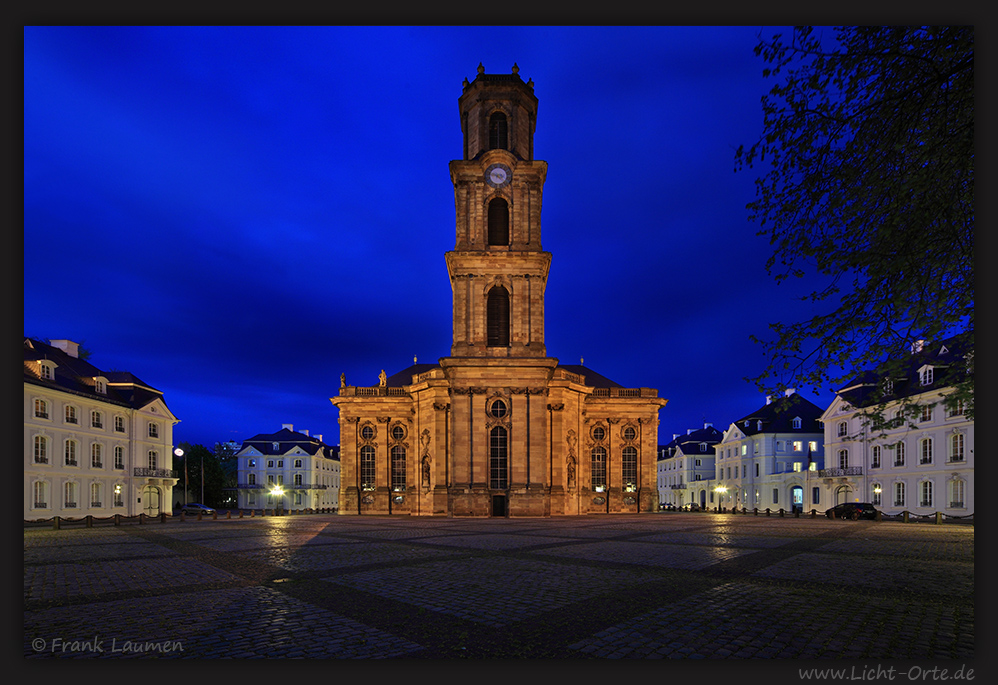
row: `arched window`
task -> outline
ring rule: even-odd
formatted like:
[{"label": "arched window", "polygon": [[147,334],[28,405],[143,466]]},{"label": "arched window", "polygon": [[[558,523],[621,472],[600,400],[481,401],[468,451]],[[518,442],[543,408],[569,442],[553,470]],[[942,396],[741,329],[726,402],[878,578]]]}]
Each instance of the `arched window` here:
[{"label": "arched window", "polygon": [[950,508],[965,508],[965,503],[964,499],[965,493],[965,482],[961,479],[953,479],[949,485],[950,493],[949,504]]},{"label": "arched window", "polygon": [[508,486],[508,434],[506,428],[499,425],[491,429],[489,439],[489,464],[490,488],[496,490],[505,490]]},{"label": "arched window", "polygon": [[488,245],[493,245],[500,246],[509,244],[509,209],[508,204],[504,198],[495,198],[490,201],[488,208]]},{"label": "arched window", "polygon": [[591,479],[593,490],[597,492],[603,492],[606,488],[606,450],[601,446],[597,446],[592,449],[591,456]]},{"label": "arched window", "polygon": [[933,506],[933,483],[930,481],[923,481],[919,483],[920,506],[925,507],[929,507]]},{"label": "arched window", "polygon": [[406,451],[404,447],[397,445],[391,448],[391,482],[393,491],[404,491],[406,486]]},{"label": "arched window", "polygon": [[637,474],[637,449],[632,446],[627,446],[622,451],[622,479],[625,492],[632,492],[636,491]]},{"label": "arched window", "polygon": [[102,445],[99,443],[93,443],[91,451],[91,462],[93,468],[102,468]]},{"label": "arched window", "polygon": [[957,433],[952,436],[951,441],[950,461],[956,462],[960,462],[964,461],[964,435],[961,433]]},{"label": "arched window", "polygon": [[881,465],[881,446],[877,445],[872,447],[871,468],[879,468]]},{"label": "arched window", "polygon": [[123,449],[121,446],[115,446],[114,451],[114,469],[124,469]]},{"label": "arched window", "polygon": [[871,487],[872,496],[871,499],[871,503],[877,506],[882,505],[882,487],[880,483],[873,483]]},{"label": "arched window", "polygon": [[48,502],[47,483],[43,481],[36,481],[33,488],[34,498],[33,508],[48,508]]},{"label": "arched window", "polygon": [[931,438],[927,438],[920,441],[920,464],[926,465],[927,464],[932,464],[933,458],[933,444]]},{"label": "arched window", "polygon": [[91,497],[90,506],[93,508],[97,508],[102,507],[102,489],[100,483],[92,483],[90,487],[90,499]]},{"label": "arched window", "polygon": [[905,443],[899,441],[895,446],[895,455],[894,466],[905,466]]},{"label": "arched window", "polygon": [[896,482],[894,485],[894,506],[905,506],[905,484],[902,482]]},{"label": "arched window", "polygon": [[361,490],[373,490],[375,487],[375,447],[368,445],[364,445],[360,451],[360,468]]},{"label": "arched window", "polygon": [[34,463],[47,464],[48,462],[47,438],[43,436],[34,436]]},{"label": "arched window", "polygon": [[489,123],[489,149],[508,149],[507,122],[505,114],[501,112],[496,112],[491,115]]},{"label": "arched window", "polygon": [[491,347],[508,347],[510,338],[510,322],[509,318],[510,307],[508,290],[500,286],[489,291],[487,302],[487,345]]},{"label": "arched window", "polygon": [[250,485],[256,485],[256,474],[254,473],[249,473],[248,475],[248,479],[247,484]]},{"label": "arched window", "polygon": [[839,469],[844,469],[848,468],[849,464],[848,450],[839,450],[838,455]]}]

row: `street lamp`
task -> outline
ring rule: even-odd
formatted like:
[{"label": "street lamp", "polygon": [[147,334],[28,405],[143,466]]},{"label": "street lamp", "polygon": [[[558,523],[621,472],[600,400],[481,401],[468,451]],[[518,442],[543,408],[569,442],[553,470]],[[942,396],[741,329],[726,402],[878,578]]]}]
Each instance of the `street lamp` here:
[{"label": "street lamp", "polygon": [[720,485],[715,488],[715,492],[717,493],[718,501],[718,512],[720,513],[722,511],[721,500],[722,496],[727,492],[726,486]]},{"label": "street lamp", "polygon": [[271,495],[278,498],[275,503],[275,516],[278,512],[282,501],[283,493],[283,488],[278,484],[273,487],[271,491]]},{"label": "street lamp", "polygon": [[[185,507],[188,503],[187,486],[188,477],[187,476],[187,464],[185,459],[184,465],[185,467],[185,496],[184,503]],[[179,458],[184,456],[184,450],[177,446],[174,451],[175,456]]]}]

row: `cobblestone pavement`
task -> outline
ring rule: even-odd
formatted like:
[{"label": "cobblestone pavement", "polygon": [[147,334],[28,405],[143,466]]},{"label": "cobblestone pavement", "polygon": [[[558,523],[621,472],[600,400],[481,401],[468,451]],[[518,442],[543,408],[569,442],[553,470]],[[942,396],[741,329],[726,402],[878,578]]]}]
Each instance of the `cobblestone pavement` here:
[{"label": "cobblestone pavement", "polygon": [[238,658],[519,659],[973,659],[975,655],[974,526],[852,521],[671,512],[636,516],[527,519],[423,519],[310,515],[137,524],[64,529],[24,528],[24,654],[26,658]]}]

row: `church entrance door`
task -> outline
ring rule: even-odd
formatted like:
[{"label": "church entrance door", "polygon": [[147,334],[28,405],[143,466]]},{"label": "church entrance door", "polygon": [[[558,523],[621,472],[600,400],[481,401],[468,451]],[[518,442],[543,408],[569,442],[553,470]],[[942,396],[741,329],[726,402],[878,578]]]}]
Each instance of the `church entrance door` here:
[{"label": "church entrance door", "polygon": [[506,495],[492,495],[492,511],[491,515],[494,517],[505,517],[507,514],[507,500]]}]

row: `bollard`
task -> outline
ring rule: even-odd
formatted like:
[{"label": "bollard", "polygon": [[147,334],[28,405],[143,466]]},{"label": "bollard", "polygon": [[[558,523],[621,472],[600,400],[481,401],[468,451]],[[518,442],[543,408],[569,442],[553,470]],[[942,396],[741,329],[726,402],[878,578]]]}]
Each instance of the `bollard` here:
[{"label": "bollard", "polygon": [[935,517],[935,522],[938,526],[938,524],[942,524],[942,512],[936,512]]},{"label": "bollard", "polygon": [[212,514],[212,518],[213,520],[217,520],[217,510],[214,510]]},{"label": "bollard", "polygon": [[766,511],[766,515],[767,517],[771,515],[771,511],[769,507],[767,507],[765,511]]},{"label": "bollard", "polygon": [[795,509],[794,512],[794,517],[796,518],[800,518],[800,511],[799,509]]},{"label": "bollard", "polygon": [[815,518],[817,513],[817,510],[812,508],[811,512],[810,513],[811,518]]},{"label": "bollard", "polygon": [[139,524],[141,525],[145,523],[145,515],[144,513],[140,513],[139,516]]},{"label": "bollard", "polygon": [[166,512],[161,512],[160,517],[160,522],[165,524],[166,522]]},{"label": "bollard", "polygon": [[902,512],[902,522],[904,523],[908,523],[909,521],[909,512],[906,510]]},{"label": "bollard", "polygon": [[875,521],[882,521],[882,512],[878,509],[875,513]]},{"label": "bollard", "polygon": [[115,515],[114,513],[114,525],[116,526],[120,526],[121,524],[121,515],[116,513]]},{"label": "bollard", "polygon": [[85,527],[88,528],[92,528],[92,519],[93,519],[92,515],[86,515],[85,520]]},{"label": "bollard", "polygon": [[784,509],[781,507],[779,510],[779,515],[780,517],[784,517]]},{"label": "bollard", "polygon": [[239,518],[242,519],[243,517],[243,512],[241,508],[239,511]]},{"label": "bollard", "polygon": [[227,510],[226,515],[226,519],[231,519],[231,510]]},{"label": "bollard", "polygon": [[54,516],[53,519],[53,529],[55,530],[59,530],[60,528],[60,517],[58,516]]},{"label": "bollard", "polygon": [[753,513],[756,517],[759,514],[758,507],[754,507],[753,509]]},{"label": "bollard", "polygon": [[201,521],[202,519],[202,515],[201,511],[198,511],[197,516],[197,521]]},{"label": "bollard", "polygon": [[253,509],[252,511],[251,509],[250,517],[255,517],[255,509]]}]

